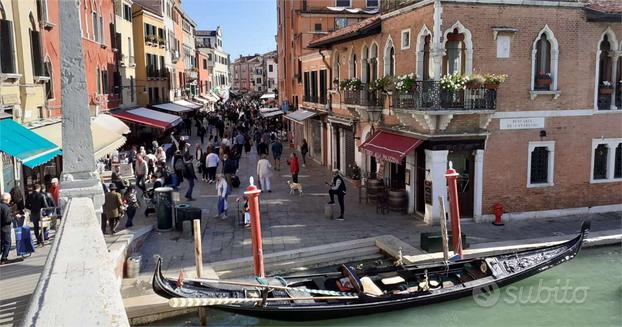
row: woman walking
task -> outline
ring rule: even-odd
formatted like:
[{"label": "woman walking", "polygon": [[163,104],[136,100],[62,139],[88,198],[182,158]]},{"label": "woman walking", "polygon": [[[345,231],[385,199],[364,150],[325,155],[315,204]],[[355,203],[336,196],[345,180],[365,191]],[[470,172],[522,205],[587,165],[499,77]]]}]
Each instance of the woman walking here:
[{"label": "woman walking", "polygon": [[292,182],[294,183],[298,183],[299,163],[298,158],[295,152],[292,152],[288,161],[288,164],[290,168],[290,172],[292,176]]},{"label": "woman walking", "polygon": [[229,187],[226,180],[222,174],[218,174],[217,177],[216,186],[218,198],[218,214],[216,218],[221,217],[219,218],[225,219],[227,218],[226,214],[228,207],[228,203],[227,198],[230,192]]}]

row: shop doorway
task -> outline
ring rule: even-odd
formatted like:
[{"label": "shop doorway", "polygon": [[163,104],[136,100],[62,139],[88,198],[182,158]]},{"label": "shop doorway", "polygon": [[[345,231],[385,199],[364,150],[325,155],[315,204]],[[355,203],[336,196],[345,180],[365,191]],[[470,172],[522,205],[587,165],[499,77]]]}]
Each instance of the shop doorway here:
[{"label": "shop doorway", "polygon": [[453,162],[453,168],[460,174],[457,181],[458,187],[458,198],[460,209],[460,215],[463,217],[473,217],[473,212],[474,190],[473,184],[474,172],[474,156],[472,151],[451,151],[448,156],[448,161]]},{"label": "shop doorway", "polygon": [[335,143],[334,141],[335,147],[335,159],[333,163],[334,170],[335,169],[342,170],[341,163],[341,144],[340,129],[338,128],[334,128],[335,133],[334,131]]},{"label": "shop doorway", "polygon": [[419,147],[416,151],[415,156],[416,164],[415,187],[416,191],[414,192],[415,202],[415,210],[422,215],[426,214],[425,213],[425,208],[424,187],[426,174],[425,159],[425,151],[423,147]]},{"label": "shop doorway", "polygon": [[389,188],[393,190],[401,190],[405,189],[405,158],[400,164],[390,163],[390,173]]}]

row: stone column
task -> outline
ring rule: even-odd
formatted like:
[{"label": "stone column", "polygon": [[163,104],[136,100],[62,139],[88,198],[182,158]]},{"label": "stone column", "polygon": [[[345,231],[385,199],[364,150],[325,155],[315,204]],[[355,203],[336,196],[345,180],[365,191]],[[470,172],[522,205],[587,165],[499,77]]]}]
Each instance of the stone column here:
[{"label": "stone column", "polygon": [[481,221],[482,215],[483,184],[483,168],[484,150],[479,149],[475,151],[475,157],[474,176],[473,180],[474,194],[473,215],[476,222]]},{"label": "stone column", "polygon": [[432,42],[430,54],[432,58],[433,64],[433,68],[434,74],[433,79],[437,81],[440,80],[442,71],[442,60],[445,54],[445,50],[442,41],[441,43],[442,28],[441,30],[442,22],[442,9],[440,0],[434,0],[434,13],[433,17],[434,21],[433,29]]},{"label": "stone column", "polygon": [[88,101],[86,77],[81,37],[79,1],[68,1],[60,1],[60,27],[61,79],[61,93],[63,100],[62,120],[63,166],[61,185],[61,196],[64,201],[76,197],[87,197],[92,199],[96,211],[100,211],[103,203],[103,193],[95,163]]},{"label": "stone column", "polygon": [[447,202],[447,186],[445,176],[447,165],[448,150],[438,150],[440,151],[425,150],[426,160],[425,164],[426,170],[426,180],[431,181],[432,183],[432,205],[426,203],[425,210],[424,221],[428,224],[432,224],[438,222],[440,217],[440,204],[438,201],[438,196],[443,196]]},{"label": "stone column", "polygon": [[611,95],[611,99],[610,110],[614,110],[618,109],[616,105],[616,97],[617,85],[618,85],[617,81],[618,81],[622,78],[621,76],[617,76],[617,70],[618,58],[622,55],[622,51],[612,51],[611,50],[610,55],[612,61],[611,74],[611,81],[613,89],[613,93]]}]

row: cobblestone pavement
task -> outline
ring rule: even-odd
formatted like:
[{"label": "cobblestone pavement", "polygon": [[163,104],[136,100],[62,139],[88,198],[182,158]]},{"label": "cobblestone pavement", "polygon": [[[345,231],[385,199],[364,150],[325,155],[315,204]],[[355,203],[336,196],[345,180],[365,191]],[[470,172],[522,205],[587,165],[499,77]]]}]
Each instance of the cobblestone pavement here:
[{"label": "cobblestone pavement", "polygon": [[[345,221],[328,220],[324,216],[324,207],[328,200],[326,181],[330,181],[330,171],[309,159],[306,167],[301,168],[299,179],[304,188],[304,196],[290,195],[286,180],[291,179],[286,162],[282,163],[280,171],[276,171],[272,179],[272,193],[262,193],[260,197],[262,233],[264,254],[337,242],[390,234],[418,248],[421,232],[439,231],[439,226],[428,226],[415,216],[399,213],[377,214],[375,205],[359,203],[357,189],[349,184],[346,199]],[[249,176],[255,176],[257,156],[254,150],[241,158],[239,173],[242,183],[229,198],[229,219],[212,218],[218,212],[215,185],[197,181],[194,195],[197,200],[189,203],[193,206],[202,208],[206,223],[202,227],[203,259],[205,263],[251,256],[251,239],[250,230],[236,224],[236,199],[249,184]],[[462,228],[470,244],[525,239],[577,233],[584,216],[570,216],[561,218],[510,222],[500,227],[487,223],[474,223],[469,220],[464,221]],[[146,241],[142,250],[143,258],[142,272],[149,272],[154,268],[153,255],[158,254],[163,257],[166,270],[174,271],[194,265],[193,240],[181,238],[178,232],[159,233],[155,231]],[[622,214],[618,213],[591,214],[593,231],[606,230],[621,230]],[[188,186],[185,182],[179,191],[185,192]],[[285,154],[290,155],[287,148]]]}]

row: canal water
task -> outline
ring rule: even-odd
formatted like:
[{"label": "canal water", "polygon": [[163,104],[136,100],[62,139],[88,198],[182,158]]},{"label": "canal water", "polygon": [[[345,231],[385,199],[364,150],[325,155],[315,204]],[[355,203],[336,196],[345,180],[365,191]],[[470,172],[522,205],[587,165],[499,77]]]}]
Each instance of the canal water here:
[{"label": "canal water", "polygon": [[[349,318],[297,323],[260,319],[211,310],[209,314],[208,326],[407,326],[547,326],[622,326],[622,255],[620,247],[601,247],[582,250],[575,259],[530,278],[497,290],[488,295],[480,294],[453,301],[379,314]],[[198,324],[197,313],[158,322],[155,326],[193,326]]]}]

